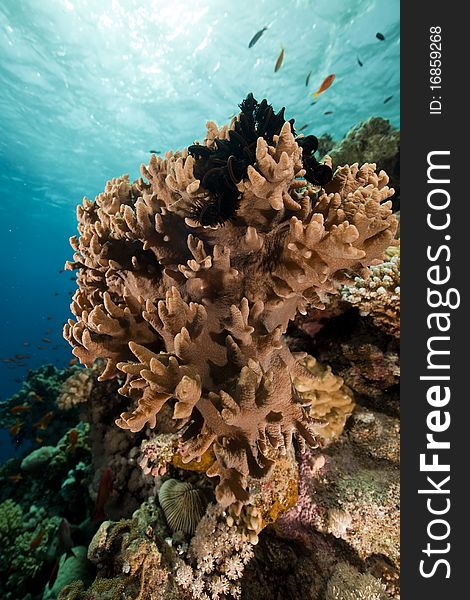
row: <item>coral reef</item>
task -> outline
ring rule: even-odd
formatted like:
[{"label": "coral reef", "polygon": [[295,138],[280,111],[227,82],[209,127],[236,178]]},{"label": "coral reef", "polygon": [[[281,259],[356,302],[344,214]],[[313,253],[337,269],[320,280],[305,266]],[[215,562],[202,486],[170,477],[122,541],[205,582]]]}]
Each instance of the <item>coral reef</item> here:
[{"label": "coral reef", "polygon": [[26,595],[31,585],[40,587],[44,580],[44,569],[48,567],[50,560],[49,550],[60,521],[58,517],[47,517],[44,511],[32,505],[26,515],[20,505],[9,499],[0,504],[0,589],[1,597],[7,600],[16,600]]},{"label": "coral reef", "polygon": [[372,117],[351,129],[343,140],[331,147],[331,142],[327,145],[328,140],[322,140],[322,148],[327,148],[327,152],[331,156],[334,166],[354,163],[375,162],[378,168],[385,170],[390,178],[390,185],[394,187],[395,193],[393,200],[394,210],[399,210],[400,204],[400,187],[399,183],[400,169],[400,131],[394,128],[389,121],[380,117]]},{"label": "coral reef", "polygon": [[[276,523],[276,528],[286,536],[296,538],[308,547],[316,543],[314,532],[329,534],[345,542],[364,565],[381,557],[392,573],[387,572],[389,588],[395,595],[398,575],[399,559],[399,451],[398,420],[362,409],[353,419],[348,430],[336,443],[321,451],[311,451],[303,456],[300,467],[299,499],[295,507],[283,515]],[[384,571],[377,573],[384,580]]]},{"label": "coral reef", "polygon": [[83,546],[76,546],[72,548],[73,556],[62,555],[59,561],[57,579],[50,588],[48,584],[45,588],[42,596],[42,600],[56,600],[63,588],[75,581],[80,580],[88,581],[91,574],[90,562],[87,559],[87,548]]},{"label": "coral reef", "polygon": [[99,490],[104,475],[108,472],[110,481],[108,482],[109,492],[102,508],[105,517],[114,519],[129,518],[153,490],[153,480],[145,475],[139,464],[139,445],[142,441],[143,434],[134,435],[130,432],[116,427],[114,422],[116,411],[123,410],[127,400],[117,393],[119,385],[116,380],[100,382],[95,379],[87,403],[81,404],[81,418],[90,425],[89,440],[92,455],[91,468],[91,476],[88,481],[88,494],[96,502],[99,494]]},{"label": "coral reef", "polygon": [[19,391],[0,403],[0,427],[8,429],[13,443],[18,447],[27,441],[35,447],[42,445],[47,440],[48,445],[56,444],[59,439],[69,427],[73,427],[77,420],[77,410],[72,410],[67,414],[62,413],[57,406],[56,402],[62,388],[64,381],[76,371],[77,367],[62,370],[50,365],[45,365],[37,369],[30,370]]},{"label": "coral reef", "polygon": [[386,593],[385,587],[382,583],[370,574],[362,574],[351,566],[345,563],[338,563],[335,572],[328,583],[326,596],[325,600],[387,600],[391,597]]},{"label": "coral reef", "polygon": [[354,401],[352,391],[344,383],[343,379],[334,374],[329,366],[325,367],[312,356],[307,356],[302,363],[316,377],[312,379],[294,377],[293,385],[300,397],[311,405],[311,413],[315,417],[324,421],[322,432],[323,439],[330,442],[338,438],[342,432],[347,419],[351,415],[354,408]]},{"label": "coral reef", "polygon": [[[108,521],[103,522],[90,543],[88,550],[88,559],[98,567],[98,575],[89,588],[84,581],[78,580],[66,586],[59,596],[60,600],[119,600],[125,597],[135,600],[178,600],[177,586],[168,567],[169,558],[165,558],[166,554],[172,554],[171,548],[163,542],[158,522],[162,520],[161,510],[154,504],[154,498],[149,498],[134,514],[132,518],[116,522]],[[177,557],[173,557],[173,563]]]},{"label": "coral reef", "polygon": [[381,261],[398,228],[388,199],[392,194],[385,172],[376,173],[374,164],[343,166],[332,178],[328,160],[320,166],[313,157],[318,141],[312,136],[295,138],[292,123],[284,121],[282,110],[277,116],[265,101],[259,104],[250,96],[241,104],[241,115],[220,130],[210,122],[206,139],[182,152],[168,153],[164,159],[153,156],[148,167],[142,167],[143,178],[131,183],[126,176],[111,180],[93,203],[86,198],[77,210],[79,236],[70,240],[76,254],[69,268],[78,270],[78,286],[71,305],[74,316],[64,327],[64,334],[80,361],[90,368],[98,357],[107,360],[101,381],[127,375],[119,391],[133,402],[116,422],[122,428],[134,433],[155,425],[162,407],[170,405],[177,426],[184,429],[180,453],[185,463],[199,458],[210,448],[215,459],[206,474],[219,478],[215,497],[223,506],[249,501],[248,480],[265,478],[280,455],[288,450],[294,436],[311,446],[323,443],[322,422],[310,414],[312,398],[293,393],[294,377],[316,379],[290,351],[282,336],[291,320],[309,304],[319,307],[350,275],[367,276],[369,266]]},{"label": "coral reef", "polygon": [[[349,164],[352,162],[374,162],[381,165],[381,167],[390,166],[386,161],[396,161],[399,155],[400,132],[391,125],[389,121],[380,117],[372,117],[365,121],[360,123],[351,129],[348,133],[345,138],[328,151],[335,165]],[[394,172],[394,168],[389,168],[390,172]]]},{"label": "coral reef", "polygon": [[[395,417],[399,412],[399,378],[400,374],[399,353],[399,339],[384,332],[375,325],[371,317],[361,316],[359,310],[343,301],[330,311],[330,317],[322,321],[317,311],[309,311],[302,321],[296,321],[301,330],[293,326],[289,331],[289,346],[298,350],[307,351],[324,364],[329,365],[334,373],[342,378],[347,386],[353,391],[355,402]],[[325,312],[329,312],[329,306]]]},{"label": "coral reef", "polygon": [[396,337],[400,336],[400,255],[399,251],[391,256],[388,260],[378,265],[370,267],[371,273],[368,279],[356,277],[353,284],[342,287],[341,294],[343,299],[359,308],[361,315],[370,315],[375,325],[387,333]]},{"label": "coral reef", "polygon": [[56,401],[58,407],[62,410],[67,410],[87,401],[93,385],[92,373],[91,369],[81,369],[74,372],[63,384],[59,395]]},{"label": "coral reef", "polygon": [[211,505],[198,526],[187,553],[186,561],[181,560],[176,565],[176,581],[184,589],[188,589],[197,600],[219,599],[228,596],[234,598],[239,598],[241,593],[240,580],[245,566],[253,556],[252,544],[245,537],[232,527],[228,525],[220,506]]}]

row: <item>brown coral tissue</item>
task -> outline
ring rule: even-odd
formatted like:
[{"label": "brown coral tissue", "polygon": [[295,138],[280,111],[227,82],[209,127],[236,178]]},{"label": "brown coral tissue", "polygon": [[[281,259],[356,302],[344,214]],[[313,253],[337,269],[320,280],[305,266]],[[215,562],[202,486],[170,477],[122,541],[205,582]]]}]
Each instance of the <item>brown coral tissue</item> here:
[{"label": "brown coral tissue", "polygon": [[142,178],[131,183],[126,175],[110,181],[93,202],[85,198],[77,210],[79,236],[70,238],[75,255],[68,267],[78,271],[78,287],[70,307],[75,317],[64,326],[64,335],[82,363],[89,367],[99,358],[107,360],[101,380],[125,375],[120,393],[130,398],[130,411],[122,413],[116,425],[134,432],[156,425],[159,411],[166,402],[172,407],[174,421],[182,431],[182,460],[196,460],[210,447],[216,457],[206,474],[219,478],[215,496],[222,505],[248,501],[247,478],[263,478],[270,470],[277,455],[285,454],[295,436],[301,444],[322,445],[324,422],[314,416],[310,399],[294,392],[293,378],[316,378],[291,351],[282,337],[290,320],[311,305],[321,308],[329,294],[337,293],[342,283],[355,276],[368,277],[368,266],[381,262],[384,250],[392,243],[398,225],[387,200],[392,194],[385,172],[376,173],[374,164],[342,166],[333,175],[328,158],[322,166],[314,158],[316,137],[295,137],[293,122],[283,120],[284,109],[276,114],[264,99],[260,104],[250,94],[240,106],[242,112],[222,129],[209,121],[205,141],[161,158],[152,155],[149,166],[141,166]]}]

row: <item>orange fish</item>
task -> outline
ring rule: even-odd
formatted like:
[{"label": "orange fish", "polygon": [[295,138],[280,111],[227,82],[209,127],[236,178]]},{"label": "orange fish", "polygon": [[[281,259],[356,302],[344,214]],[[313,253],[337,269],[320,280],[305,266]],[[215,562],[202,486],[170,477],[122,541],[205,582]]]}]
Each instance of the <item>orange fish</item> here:
[{"label": "orange fish", "polygon": [[77,364],[78,363],[78,359],[76,358],[74,358],[69,361],[69,366],[73,366]]},{"label": "orange fish", "polygon": [[100,480],[95,506],[95,512],[94,521],[102,521],[106,519],[106,515],[104,511],[105,505],[109,499],[113,490],[113,486],[112,473],[110,468],[106,467],[103,472]]},{"label": "orange fish", "polygon": [[71,450],[75,449],[78,439],[78,431],[75,429],[73,429],[68,432],[68,439],[70,446]]},{"label": "orange fish", "polygon": [[8,477],[9,480],[15,483],[17,483],[23,479],[23,476],[20,474],[16,474]]},{"label": "orange fish", "polygon": [[26,404],[19,404],[21,405],[17,405],[11,408],[10,411],[13,414],[18,414],[31,409],[31,406],[30,406]]},{"label": "orange fish", "polygon": [[41,529],[40,531],[31,542],[29,548],[31,550],[37,548],[40,544],[45,534],[45,529]]},{"label": "orange fish", "polygon": [[49,338],[45,337],[44,338],[43,336],[42,341],[46,343],[51,343],[51,340]]},{"label": "orange fish", "polygon": [[18,360],[26,359],[31,358],[31,354],[16,354],[14,358]]},{"label": "orange fish", "polygon": [[36,428],[40,430],[46,430],[54,414],[53,410],[46,413],[45,413],[38,422],[33,425]]},{"label": "orange fish", "polygon": [[11,436],[15,437],[20,433],[22,426],[22,422],[18,420],[17,420],[15,424],[9,429]]},{"label": "orange fish", "polygon": [[314,98],[316,98],[322,93],[328,89],[331,86],[335,79],[335,74],[329,74],[324,80],[318,89],[313,95]]},{"label": "orange fish", "polygon": [[31,399],[30,400],[38,402],[42,402],[44,401],[43,398],[34,392],[30,392],[27,397]]}]

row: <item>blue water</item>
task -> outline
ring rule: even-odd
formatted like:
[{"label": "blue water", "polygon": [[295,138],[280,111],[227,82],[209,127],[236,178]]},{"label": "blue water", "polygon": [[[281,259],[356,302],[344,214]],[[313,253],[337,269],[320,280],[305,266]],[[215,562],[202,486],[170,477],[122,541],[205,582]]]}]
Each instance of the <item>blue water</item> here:
[{"label": "blue water", "polygon": [[[237,110],[237,105],[251,90],[259,101],[265,97],[278,109],[285,105],[287,118],[295,117],[297,126],[310,125],[303,133],[330,133],[340,139],[353,125],[373,115],[383,116],[399,127],[399,0],[193,0],[189,2],[178,0],[3,0],[0,5],[0,192],[0,270],[1,360],[20,353],[33,355],[17,363],[0,362],[0,400],[16,391],[28,368],[50,362],[64,367],[73,356],[61,336],[62,325],[69,315],[69,293],[75,289],[70,272],[58,273],[72,253],[67,238],[75,233],[75,207],[84,195],[93,198],[110,178],[125,173],[137,178],[139,165],[150,158],[149,150],[179,149],[203,137],[205,120],[212,119],[223,125]],[[329,73],[336,73],[335,83],[311,107],[311,95]],[[248,49],[248,41],[265,25],[268,29],[253,48]],[[273,69],[282,44],[285,49],[284,64],[276,74]],[[376,38],[377,31],[385,35],[385,42]],[[304,86],[307,74],[311,71],[309,87]]]}]

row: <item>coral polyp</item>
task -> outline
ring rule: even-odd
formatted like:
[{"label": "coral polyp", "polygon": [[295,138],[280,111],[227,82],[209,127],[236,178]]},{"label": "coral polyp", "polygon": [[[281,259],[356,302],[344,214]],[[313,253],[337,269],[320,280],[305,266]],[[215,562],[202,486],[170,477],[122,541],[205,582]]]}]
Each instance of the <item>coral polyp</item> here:
[{"label": "coral polyp", "polygon": [[276,114],[264,99],[259,105],[250,94],[241,104],[241,114],[221,129],[210,121],[204,142],[161,158],[153,155],[148,166],[141,166],[142,178],[131,183],[127,176],[111,180],[93,202],[85,198],[77,210],[79,236],[71,239],[75,254],[69,268],[78,270],[78,287],[71,306],[75,318],[66,323],[63,334],[82,363],[89,367],[99,358],[107,360],[100,380],[125,376],[120,392],[132,401],[116,424],[135,433],[147,426],[154,428],[163,405],[171,405],[175,423],[182,432],[181,456],[186,463],[199,458],[210,448],[215,458],[206,475],[219,478],[215,497],[224,506],[249,500],[248,478],[265,478],[278,456],[286,453],[294,438],[313,447],[324,442],[324,422],[314,416],[312,395],[295,393],[293,383],[316,378],[289,349],[283,336],[291,319],[310,305],[318,307],[351,276],[368,277],[368,267],[382,261],[384,250],[391,244],[398,226],[388,199],[392,194],[385,172],[376,173],[374,164],[343,166],[332,176],[330,161],[320,166],[314,157],[317,140],[294,136],[293,122],[283,120],[284,109]]}]

